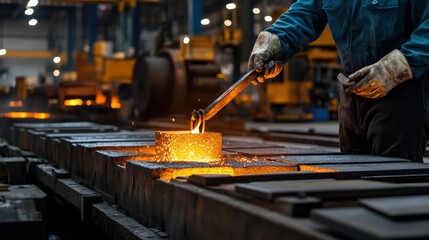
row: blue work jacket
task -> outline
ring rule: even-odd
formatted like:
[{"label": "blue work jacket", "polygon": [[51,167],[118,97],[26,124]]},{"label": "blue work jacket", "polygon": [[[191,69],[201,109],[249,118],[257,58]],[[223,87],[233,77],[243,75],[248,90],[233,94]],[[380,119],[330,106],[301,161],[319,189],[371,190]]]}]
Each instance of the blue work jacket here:
[{"label": "blue work jacket", "polygon": [[375,63],[391,51],[398,48],[406,57],[416,78],[422,76],[429,68],[429,0],[299,0],[290,7],[267,31],[277,35],[280,39],[284,54],[284,62],[311,42],[317,39],[328,22],[345,72],[350,74],[368,65]]}]

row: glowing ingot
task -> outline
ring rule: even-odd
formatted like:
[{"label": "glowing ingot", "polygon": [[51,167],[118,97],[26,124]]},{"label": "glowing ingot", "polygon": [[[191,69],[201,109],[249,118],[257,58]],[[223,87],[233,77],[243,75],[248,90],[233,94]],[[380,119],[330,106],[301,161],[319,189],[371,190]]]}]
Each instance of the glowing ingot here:
[{"label": "glowing ingot", "polygon": [[222,137],[221,133],[208,132],[202,133],[190,133],[190,131],[157,131],[155,134],[155,139],[156,161],[167,161],[204,162],[215,162],[220,160],[222,156]]}]

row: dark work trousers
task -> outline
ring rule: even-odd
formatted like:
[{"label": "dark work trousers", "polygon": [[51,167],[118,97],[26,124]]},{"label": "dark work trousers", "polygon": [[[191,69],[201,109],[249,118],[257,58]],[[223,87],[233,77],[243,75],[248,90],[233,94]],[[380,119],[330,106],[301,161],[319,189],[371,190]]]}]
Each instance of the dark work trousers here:
[{"label": "dark work trousers", "polygon": [[389,92],[387,96],[377,99],[366,99],[353,94],[349,95],[344,92],[344,87],[341,92],[339,114],[339,125],[340,147],[342,152],[350,154],[368,154],[403,158],[411,160],[415,162],[423,162],[423,155],[425,151],[429,135],[429,74],[427,73],[419,79],[414,79],[401,83]]}]

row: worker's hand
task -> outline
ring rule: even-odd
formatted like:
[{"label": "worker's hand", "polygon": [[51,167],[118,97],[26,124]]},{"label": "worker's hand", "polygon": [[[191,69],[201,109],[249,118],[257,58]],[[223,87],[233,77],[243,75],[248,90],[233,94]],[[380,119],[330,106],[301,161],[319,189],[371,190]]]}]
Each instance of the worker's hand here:
[{"label": "worker's hand", "polygon": [[282,68],[282,64],[275,63],[271,68],[265,66],[271,61],[282,61],[283,51],[280,40],[277,36],[267,31],[264,31],[259,34],[257,39],[255,43],[250,57],[248,62],[248,66],[249,70],[254,69],[258,72],[265,73],[256,79],[258,82],[262,82],[268,78],[272,78],[276,76],[281,72]]},{"label": "worker's hand", "polygon": [[275,77],[282,71],[283,63],[280,61],[275,61],[277,62],[271,61],[269,63],[264,66],[262,71],[256,69],[257,72],[261,72],[260,73],[256,78],[256,79],[251,82],[255,85],[256,85],[259,83],[263,83],[265,80],[266,79],[274,78]]},{"label": "worker's hand", "polygon": [[375,99],[386,96],[390,90],[391,90],[399,84],[405,81],[412,79],[413,77],[412,71],[405,56],[398,50],[394,50],[377,62],[360,70],[349,76],[350,83],[357,82],[346,89],[346,93],[350,94],[353,93],[362,97]]}]

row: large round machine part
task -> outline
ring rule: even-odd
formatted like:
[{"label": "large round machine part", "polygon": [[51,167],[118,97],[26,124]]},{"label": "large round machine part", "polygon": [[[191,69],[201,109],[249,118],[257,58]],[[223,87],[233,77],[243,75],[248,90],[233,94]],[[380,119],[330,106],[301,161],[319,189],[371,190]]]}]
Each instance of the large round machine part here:
[{"label": "large round machine part", "polygon": [[136,62],[134,68],[132,85],[124,85],[120,87],[119,92],[122,107],[119,112],[121,120],[134,119],[146,119],[166,116],[170,114],[181,114],[190,115],[192,110],[202,108],[206,106],[222,93],[222,79],[216,78],[220,71],[220,66],[216,65],[212,62],[192,61],[184,61],[179,58],[179,51],[174,49],[167,49],[160,52],[158,56],[148,57],[140,57]]}]

